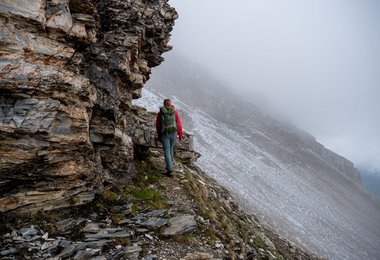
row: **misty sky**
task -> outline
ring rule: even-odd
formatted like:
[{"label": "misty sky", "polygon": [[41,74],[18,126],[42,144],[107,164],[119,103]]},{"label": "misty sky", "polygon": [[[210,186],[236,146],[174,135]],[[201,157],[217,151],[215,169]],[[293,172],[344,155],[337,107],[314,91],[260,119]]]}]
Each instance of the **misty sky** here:
[{"label": "misty sky", "polygon": [[298,126],[316,136],[319,141],[329,148],[353,161],[358,166],[364,166],[374,169],[380,173],[380,1],[375,0],[210,0],[169,0],[179,13],[180,17],[176,24],[171,43],[178,52],[205,67],[221,79],[227,81],[234,89],[245,96],[263,96],[271,107],[284,112],[295,121]]}]

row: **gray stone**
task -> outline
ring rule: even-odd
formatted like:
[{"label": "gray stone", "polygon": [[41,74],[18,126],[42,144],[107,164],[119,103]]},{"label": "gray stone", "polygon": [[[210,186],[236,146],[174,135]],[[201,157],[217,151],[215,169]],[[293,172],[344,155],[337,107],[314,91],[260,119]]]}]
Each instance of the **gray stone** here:
[{"label": "gray stone", "polygon": [[44,233],[44,235],[42,237],[42,239],[47,240],[49,236],[48,232]]},{"label": "gray stone", "polygon": [[59,246],[65,248],[71,245],[73,243],[70,241],[66,240],[62,240],[59,242]]},{"label": "gray stone", "polygon": [[101,229],[98,223],[87,223],[85,227],[82,230],[83,232],[88,233],[98,233]]},{"label": "gray stone", "polygon": [[151,231],[148,229],[143,228],[139,228],[135,231],[138,233],[145,233]]},{"label": "gray stone", "polygon": [[86,39],[87,37],[87,32],[84,24],[78,23],[73,23],[73,25],[70,32],[70,35],[81,39]]},{"label": "gray stone", "polygon": [[58,255],[57,256],[58,258],[63,259],[70,257],[76,252],[77,245],[75,244],[70,244],[70,245],[64,248],[62,252]]},{"label": "gray stone", "polygon": [[125,259],[139,259],[139,254],[141,253],[142,249],[140,246],[134,245],[136,246],[131,246],[123,248],[122,250],[115,255],[115,258],[120,259],[118,258]]},{"label": "gray stone", "polygon": [[96,256],[91,258],[91,260],[107,260],[107,258],[105,256],[101,255],[100,256]]},{"label": "gray stone", "polygon": [[96,253],[92,251],[88,250],[78,250],[75,254],[73,258],[73,259],[78,260],[83,260],[88,259],[95,255]]},{"label": "gray stone", "polygon": [[98,232],[99,233],[93,234],[87,234],[86,237],[86,241],[90,241],[103,239],[112,238],[122,238],[129,237],[132,235],[131,232],[120,228],[106,228],[108,229],[103,229]]},{"label": "gray stone", "polygon": [[13,254],[17,253],[17,249],[16,248],[12,248],[11,246],[11,248],[4,250],[0,251],[0,255],[5,256],[12,254]]},{"label": "gray stone", "polygon": [[148,255],[142,258],[142,260],[154,260],[159,259],[157,255],[153,254],[149,254],[151,255]]},{"label": "gray stone", "polygon": [[194,253],[189,253],[182,259],[187,260],[204,260],[213,259],[214,257],[213,255],[208,253],[203,253],[198,252]]},{"label": "gray stone", "polygon": [[99,256],[96,256],[90,259],[93,260],[106,260],[108,259],[104,256],[103,255]]},{"label": "gray stone", "polygon": [[134,217],[130,220],[132,220],[137,224],[141,224],[145,219],[146,221],[146,217],[141,215],[138,215]]},{"label": "gray stone", "polygon": [[77,21],[84,23],[87,25],[91,26],[95,26],[96,21],[95,21],[94,17],[88,14],[80,13],[74,13],[76,14],[72,14],[72,18]]},{"label": "gray stone", "polygon": [[197,228],[195,227],[197,226],[193,215],[183,215],[170,219],[168,222],[169,227],[165,228],[162,232],[161,234],[165,236],[172,236],[187,233],[192,231]]},{"label": "gray stone", "polygon": [[129,246],[131,247],[127,247],[126,246],[125,251],[127,254],[131,254],[140,253],[142,250],[143,249],[139,246]]},{"label": "gray stone", "polygon": [[56,0],[57,4],[56,6],[58,10],[52,14],[48,16],[48,18],[46,22],[46,27],[52,29],[59,30],[67,34],[69,33],[73,25],[71,14],[68,7],[68,1],[66,0]]},{"label": "gray stone", "polygon": [[0,14],[8,16],[17,16],[36,21],[42,24],[45,22],[45,1],[41,0],[20,0],[16,1],[10,0],[2,0],[0,4]]},{"label": "gray stone", "polygon": [[47,242],[44,242],[41,247],[41,250],[44,250],[52,246],[51,245],[51,244]]},{"label": "gray stone", "polygon": [[111,241],[113,240],[98,240],[100,241],[95,241],[87,243],[87,248],[97,249],[101,249],[105,246],[113,242]]},{"label": "gray stone", "polygon": [[148,217],[160,217],[164,215],[164,214],[168,211],[164,209],[160,210],[156,210],[149,212],[145,214]]},{"label": "gray stone", "polygon": [[128,204],[127,204],[120,206],[116,206],[112,208],[114,210],[119,213],[125,214],[126,215],[131,213],[132,211],[131,206],[132,208],[132,203]]},{"label": "gray stone", "polygon": [[130,219],[124,219],[118,222],[119,225],[130,224],[135,223],[135,221],[133,221]]},{"label": "gray stone", "polygon": [[145,234],[144,236],[151,240],[155,239],[152,237],[154,236],[148,235],[150,234]]},{"label": "gray stone", "polygon": [[145,221],[140,224],[141,226],[146,227],[150,229],[155,230],[167,224],[168,223],[168,219],[160,218],[149,218],[149,219]]},{"label": "gray stone", "polygon": [[37,234],[38,232],[38,230],[34,228],[34,226],[29,227],[31,228],[23,228],[20,230],[20,234],[21,233],[23,237],[29,236],[33,236]]},{"label": "gray stone", "polygon": [[81,218],[79,219],[68,219],[57,222],[55,225],[58,230],[62,232],[66,232],[71,229],[75,227],[76,226],[81,225],[88,220]]}]

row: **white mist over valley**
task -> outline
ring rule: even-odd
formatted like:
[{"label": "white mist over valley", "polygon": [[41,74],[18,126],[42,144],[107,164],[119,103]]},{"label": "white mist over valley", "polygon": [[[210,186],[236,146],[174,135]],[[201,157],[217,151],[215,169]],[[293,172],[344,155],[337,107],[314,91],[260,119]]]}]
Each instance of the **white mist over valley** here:
[{"label": "white mist over valley", "polygon": [[276,121],[249,102],[245,101],[228,90],[208,73],[199,69],[196,65],[178,56],[174,56],[154,72],[148,88],[144,89],[141,98],[134,103],[153,111],[158,111],[163,99],[170,96],[182,116],[183,125],[195,136],[195,149],[203,155],[197,162],[207,173],[232,192],[239,203],[247,212],[254,214],[260,219],[273,227],[283,236],[320,255],[324,255],[331,259],[377,259],[380,253],[380,201],[368,193],[361,184],[359,171],[348,160],[330,151],[317,142],[315,138],[291,125]]}]

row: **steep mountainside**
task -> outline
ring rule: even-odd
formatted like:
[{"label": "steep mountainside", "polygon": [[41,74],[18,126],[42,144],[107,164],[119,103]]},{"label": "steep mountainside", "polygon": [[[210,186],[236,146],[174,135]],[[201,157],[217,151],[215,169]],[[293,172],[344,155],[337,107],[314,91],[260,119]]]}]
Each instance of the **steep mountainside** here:
[{"label": "steep mountainside", "polygon": [[0,212],[16,211],[27,212],[82,204],[93,199],[97,187],[106,179],[110,180],[124,177],[133,172],[133,148],[132,139],[128,134],[131,124],[127,120],[133,98],[139,97],[143,85],[149,78],[150,68],[159,65],[163,60],[160,54],[171,49],[168,43],[171,30],[178,15],[175,10],[168,5],[166,0],[87,0],[83,1],[73,0],[6,0],[0,2],[0,185]]},{"label": "steep mountainside", "polygon": [[[255,105],[250,102],[245,100],[234,93],[233,87],[219,81],[212,76],[198,65],[187,60],[174,52],[168,56],[172,58],[157,70],[155,77],[148,83],[148,87],[159,91],[165,95],[174,95],[184,101],[189,105],[197,107],[211,115],[219,121],[225,123],[230,127],[249,136],[257,145],[268,148],[272,143],[267,141],[267,137],[281,144],[281,147],[277,146],[270,152],[277,153],[276,156],[285,156],[279,148],[292,151],[293,153],[300,152],[298,148],[307,149],[314,155],[309,154],[305,156],[318,156],[322,160],[326,161],[336,170],[356,182],[360,183],[360,174],[350,161],[327,149],[317,142],[315,138],[309,134],[300,130],[293,126],[280,123],[258,109]],[[248,130],[253,128],[266,134],[266,138],[257,132],[251,132]],[[290,160],[294,158],[288,157],[283,159]]]},{"label": "steep mountainside", "polygon": [[327,149],[317,142],[314,137],[297,129],[293,126],[278,122],[259,110],[253,105],[234,95],[232,87],[224,86],[198,67],[174,54],[169,56],[166,63],[156,70],[147,90],[138,104],[143,105],[152,110],[157,110],[163,95],[172,97],[185,119],[186,127],[194,133],[195,147],[203,156],[197,162],[208,173],[231,191],[248,212],[257,214],[259,218],[273,227],[282,234],[321,255],[326,255],[332,259],[378,259],[380,244],[380,203],[369,196],[360,186],[360,175],[351,162]]},{"label": "steep mountainside", "polygon": [[279,236],[260,224],[256,217],[243,212],[227,191],[192,163],[200,156],[193,149],[192,136],[184,132],[184,139],[175,146],[175,175],[169,178],[163,174],[164,165],[163,150],[155,135],[155,113],[151,113],[142,108],[134,106],[128,115],[132,125],[130,134],[134,144],[136,173],[128,175],[128,182],[103,187],[92,202],[84,205],[29,215],[9,214],[0,215],[0,242],[0,256],[4,259],[95,259],[99,260],[130,259],[182,259],[186,260],[197,259],[291,259],[316,260],[321,259],[299,247],[286,239]]}]

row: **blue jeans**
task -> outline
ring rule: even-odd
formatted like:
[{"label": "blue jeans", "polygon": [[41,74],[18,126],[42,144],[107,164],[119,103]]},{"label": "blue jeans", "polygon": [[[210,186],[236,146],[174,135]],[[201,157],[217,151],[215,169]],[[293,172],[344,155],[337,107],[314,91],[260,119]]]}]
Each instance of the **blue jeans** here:
[{"label": "blue jeans", "polygon": [[171,172],[173,169],[174,150],[174,146],[176,141],[176,133],[172,133],[170,134],[164,134],[161,139],[163,145],[165,160],[166,166],[166,170]]}]

